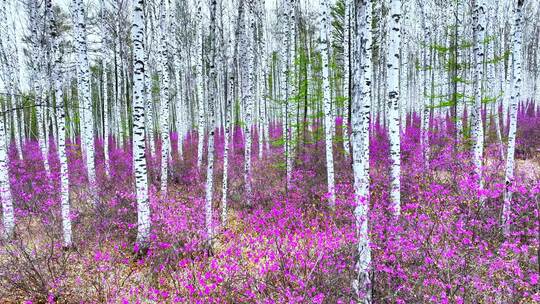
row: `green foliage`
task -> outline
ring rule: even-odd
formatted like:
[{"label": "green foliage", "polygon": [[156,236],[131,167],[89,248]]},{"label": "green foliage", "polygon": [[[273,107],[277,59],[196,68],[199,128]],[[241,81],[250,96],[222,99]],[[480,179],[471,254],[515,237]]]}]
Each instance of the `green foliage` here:
[{"label": "green foliage", "polygon": [[240,101],[239,99],[235,99],[233,103],[233,116],[235,112],[236,113],[237,113],[236,117],[233,117],[233,118],[235,125],[240,125]]},{"label": "green foliage", "polygon": [[[321,128],[311,128],[311,124],[318,123],[324,116],[323,109],[322,67],[322,55],[317,46],[318,38],[302,19],[300,20],[295,41],[295,56],[292,60],[292,64],[287,73],[289,88],[289,95],[286,99],[275,95],[274,86],[279,86],[276,76],[282,77],[280,69],[275,69],[280,60],[278,52],[273,52],[271,58],[271,68],[267,80],[269,96],[280,108],[284,103],[288,105],[289,124],[291,130],[294,134],[288,139],[290,145],[296,146],[302,143],[307,144],[320,140],[325,136]],[[338,0],[331,8],[332,24],[330,36],[331,56],[329,60],[329,77],[333,106],[341,108],[346,105],[347,97],[342,94],[341,89],[345,73],[344,71],[343,48],[345,13],[345,0]],[[270,142],[273,146],[277,147],[285,145],[285,138],[280,138]],[[239,105],[238,101],[234,103],[235,112],[239,111]]]},{"label": "green foliage", "polygon": [[451,83],[456,83],[460,84],[458,83],[465,84],[472,84],[472,81],[469,81],[459,76],[455,76],[451,78]]},{"label": "green foliage", "polygon": [[285,140],[283,136],[280,137],[275,139],[270,140],[270,143],[272,147],[280,147],[284,146],[285,142]]},{"label": "green foliage", "polygon": [[345,36],[344,34],[345,14],[345,5],[344,0],[337,0],[335,4],[331,7],[331,11],[330,13],[332,17],[332,47],[335,51],[333,53],[338,55],[341,59],[343,55],[343,49],[342,42]]},{"label": "green foliage", "polygon": [[507,50],[500,56],[495,56],[490,60],[486,61],[487,64],[495,64],[508,60],[511,53],[509,50]]},{"label": "green foliage", "polygon": [[[437,67],[431,66],[432,62],[421,62],[420,58],[415,61],[415,66],[418,71],[432,71],[434,68],[441,69],[447,72],[448,78],[445,77],[442,81],[449,86],[451,92],[446,92],[438,95],[433,93],[434,89],[441,86],[443,84],[431,83],[431,93],[424,96],[432,100],[437,100],[429,108],[455,107],[460,101],[465,103],[474,101],[474,97],[467,97],[464,93],[457,90],[459,84],[470,85],[474,81],[464,78],[464,71],[468,70],[472,68],[473,63],[468,61],[463,55],[463,51],[467,50],[473,47],[473,42],[466,39],[461,39],[458,35],[458,28],[462,25],[452,24],[447,29],[449,41],[441,43],[421,44],[428,52],[433,52],[435,57],[431,57],[433,61],[437,60],[442,61]],[[484,64],[487,65],[497,64],[508,59],[509,52],[505,52],[504,54],[490,58],[485,58]],[[483,92],[482,103],[490,103],[496,101],[501,96],[489,96],[487,92]],[[490,44],[496,42],[499,37],[494,35],[486,36],[481,43],[486,47]],[[455,1],[454,5],[458,4]],[[449,79],[449,83],[446,83]]]},{"label": "green foliage", "polygon": [[419,61],[417,61],[416,60],[415,65],[416,70],[421,71],[431,71],[433,69],[432,66],[428,65],[421,65]]},{"label": "green foliage", "polygon": [[272,167],[280,171],[285,171],[286,169],[286,161],[284,160],[278,160],[273,163],[272,162]]},{"label": "green foliage", "polygon": [[335,97],[335,103],[337,107],[342,107],[346,104],[345,103],[348,99],[348,97],[344,96],[339,96]]},{"label": "green foliage", "polygon": [[494,96],[484,96],[481,101],[482,103],[487,104],[495,102],[500,99],[503,95],[503,94],[502,90],[498,95]]}]

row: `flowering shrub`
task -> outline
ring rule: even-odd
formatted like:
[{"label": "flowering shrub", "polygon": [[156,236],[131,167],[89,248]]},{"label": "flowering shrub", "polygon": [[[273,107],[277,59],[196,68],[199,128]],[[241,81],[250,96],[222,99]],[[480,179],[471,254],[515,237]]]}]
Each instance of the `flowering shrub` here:
[{"label": "flowering shrub", "polygon": [[[94,303],[141,303],[151,300],[162,303],[349,303],[356,300],[351,285],[356,257],[351,161],[336,141],[336,210],[328,209],[323,143],[313,140],[298,143],[291,188],[286,191],[283,147],[276,140],[262,159],[258,158],[257,135],[254,143],[253,206],[246,206],[243,197],[243,140],[241,130],[236,127],[229,153],[229,226],[220,225],[221,179],[223,172],[223,130],[217,131],[214,189],[214,222],[217,233],[209,247],[204,226],[204,173],[196,170],[197,133],[190,132],[185,140],[182,159],[177,154],[177,136],[173,133],[170,191],[166,197],[156,192],[160,158],[148,153],[151,188],[152,228],[151,245],[146,255],[140,258],[135,255],[136,206],[133,191],[131,150],[129,146],[120,147],[111,139],[109,175],[105,173],[102,141],[96,140],[97,187],[100,199],[96,206],[89,200],[85,166],[78,143],[68,144],[70,194],[75,248],[62,249],[59,185],[59,161],[52,139],[48,156],[51,172],[46,173],[37,143],[31,140],[25,144],[22,160],[13,146],[10,150],[10,182],[16,209],[17,233],[15,240],[0,244],[0,300],[33,303],[77,302]],[[379,123],[371,126],[371,197],[369,222],[373,260],[372,268],[374,300],[379,303],[531,303],[540,301],[539,220],[540,166],[538,154],[540,117],[520,112],[518,126],[518,158],[512,206],[511,233],[506,239],[500,229],[504,163],[494,131],[487,133],[483,189],[476,189],[468,142],[455,143],[450,119],[432,120],[429,149],[419,145],[419,117],[412,116],[402,134],[402,216],[395,220],[388,209],[389,145],[385,130]],[[282,135],[277,123],[270,131],[274,140]],[[315,138],[316,127],[306,137]]]}]

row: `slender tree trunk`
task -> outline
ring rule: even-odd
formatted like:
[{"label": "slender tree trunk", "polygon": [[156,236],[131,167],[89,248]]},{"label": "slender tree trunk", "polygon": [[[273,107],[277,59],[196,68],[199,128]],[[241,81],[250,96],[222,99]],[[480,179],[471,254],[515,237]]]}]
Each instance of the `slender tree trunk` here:
[{"label": "slender tree trunk", "polygon": [[245,11],[247,22],[249,26],[243,36],[244,43],[243,43],[246,48],[245,58],[243,64],[243,73],[246,77],[243,95],[244,106],[245,108],[244,115],[245,119],[244,130],[245,143],[244,158],[244,176],[246,197],[246,201],[249,206],[252,202],[252,187],[251,183],[252,165],[252,129],[253,123],[252,119],[255,87],[254,66],[255,68],[255,42],[251,38],[255,30],[255,18],[251,8]]},{"label": "slender tree trunk", "polygon": [[[55,96],[57,104],[58,128],[58,153],[60,161],[60,176],[61,180],[60,184],[61,200],[62,228],[63,226],[63,243],[64,247],[71,247],[72,243],[71,217],[70,212],[69,188],[67,154],[66,155],[65,114],[63,100],[63,94],[61,78],[61,75],[57,70],[56,75],[56,85]],[[60,69],[61,60],[57,60],[57,69]]]},{"label": "slender tree trunk", "polygon": [[[183,159],[183,149],[184,129],[183,125],[185,120],[184,114],[183,103],[182,97],[183,97],[181,81],[182,77],[182,68],[181,57],[182,51],[178,50],[173,52],[174,73],[175,77],[176,90],[175,94],[176,106],[176,118],[177,144],[178,153],[180,159]],[[176,14],[172,14],[173,38],[173,44],[177,44],[176,35],[180,30],[177,19]],[[171,12],[176,12],[177,6],[178,5],[174,5],[174,9],[171,9]]]},{"label": "slender tree trunk", "polygon": [[486,5],[485,4],[485,0],[474,0],[473,13],[473,42],[474,46],[473,50],[474,56],[475,69],[473,77],[474,93],[474,106],[471,112],[471,119],[473,124],[472,135],[474,146],[473,155],[473,159],[476,177],[478,178],[478,184],[481,189],[482,185],[482,179],[481,172],[483,152],[483,136],[482,105],[482,96],[484,68],[484,51],[485,29],[486,25],[485,16]]},{"label": "slender tree trunk", "polygon": [[[153,109],[152,84],[150,67],[148,66],[144,71],[145,99],[145,108],[147,113],[145,121],[146,131],[148,136],[147,143],[148,141],[150,155],[154,156],[156,152],[155,149],[154,132]],[[144,58],[145,62],[149,62],[148,52],[145,48],[145,53]]]},{"label": "slender tree trunk", "polygon": [[354,212],[358,240],[357,249],[358,259],[355,266],[356,275],[353,281],[353,286],[358,297],[357,303],[372,304],[371,263],[371,255],[370,240],[368,230],[368,213],[370,204],[369,193],[369,135],[372,71],[372,36],[371,32],[372,16],[372,2],[367,0],[355,0],[355,18],[357,26],[354,39],[354,44],[352,94],[352,132],[354,189],[357,203]]},{"label": "slender tree trunk", "polygon": [[290,124],[288,115],[289,91],[289,78],[290,80],[289,58],[290,54],[288,53],[289,49],[288,45],[291,43],[289,34],[290,30],[290,19],[288,6],[289,6],[288,0],[284,0],[283,4],[281,20],[281,25],[283,28],[282,33],[283,47],[280,48],[280,62],[281,72],[279,81],[280,85],[280,95],[281,109],[282,129],[286,167],[286,189],[289,189],[292,175],[292,169],[291,164],[293,162],[288,160],[291,156],[290,147],[290,131],[289,133]]},{"label": "slender tree trunk", "polygon": [[97,202],[96,177],[94,158],[95,158],[94,137],[93,133],[94,125],[90,87],[90,73],[88,56],[87,51],[86,34],[85,9],[83,0],[73,0],[75,29],[76,35],[76,41],[77,65],[79,72],[79,97],[80,103],[83,108],[84,115],[83,124],[83,133],[85,145],[85,149],[84,153],[88,172],[88,179],[92,201]]},{"label": "slender tree trunk", "polygon": [[215,63],[216,65],[216,12],[217,0],[211,0],[210,5],[210,40],[212,45],[210,50],[211,54],[209,70],[209,88],[208,113],[209,127],[207,165],[206,193],[205,202],[205,217],[207,234],[211,244],[213,236],[214,235],[212,222],[213,212],[212,208],[213,188],[214,151],[215,120],[214,113],[214,108],[217,97],[217,81]]},{"label": "slender tree trunk", "polygon": [[202,2],[200,2],[198,6],[197,19],[200,24],[198,30],[198,35],[196,36],[195,47],[196,68],[195,79],[197,96],[198,108],[198,134],[197,157],[197,168],[200,169],[202,163],[203,155],[203,151],[205,131],[205,115],[203,101],[204,97],[203,96],[203,60],[202,53],[203,27],[201,17],[202,19]]},{"label": "slender tree trunk", "polygon": [[387,50],[387,74],[389,110],[390,117],[389,122],[390,153],[391,163],[391,189],[390,193],[391,205],[391,210],[396,217],[400,215],[401,211],[400,196],[400,185],[401,165],[400,158],[401,154],[400,147],[400,119],[399,110],[400,102],[399,79],[400,50],[401,46],[401,27],[400,23],[401,13],[401,0],[390,0],[390,18],[389,47]]},{"label": "slender tree trunk", "polygon": [[232,38],[229,38],[228,53],[227,59],[228,61],[228,67],[227,71],[228,77],[228,87],[226,99],[225,110],[226,121],[225,125],[224,144],[223,167],[222,196],[221,205],[222,203],[222,211],[221,215],[223,227],[227,225],[227,211],[228,177],[228,167],[229,149],[229,145],[231,134],[231,105],[234,98],[235,79],[234,66],[234,61],[231,50],[233,44],[232,42]]},{"label": "slender tree trunk", "polygon": [[325,141],[326,160],[327,178],[327,186],[330,197],[330,207],[335,208],[335,192],[334,169],[333,146],[333,132],[332,128],[333,122],[332,104],[331,104],[329,75],[330,71],[329,63],[330,57],[328,27],[330,23],[329,5],[328,0],[322,0],[321,5],[321,21],[322,31],[321,44],[322,66],[323,96],[324,102]]},{"label": "slender tree trunk", "polygon": [[161,35],[160,70],[160,116],[159,120],[160,124],[161,144],[161,195],[165,197],[167,196],[168,166],[170,144],[169,125],[169,84],[170,80],[168,68],[168,28],[167,13],[168,9],[167,0],[162,0],[161,5]]},{"label": "slender tree trunk", "polygon": [[[49,168],[46,138],[43,120],[43,106],[45,102],[42,96],[42,91],[44,90],[43,71],[39,71],[42,64],[43,57],[39,39],[37,19],[38,13],[38,2],[30,3],[30,7],[31,37],[33,41],[32,54],[33,69],[32,72],[33,89],[34,93],[36,110],[38,143],[43,159],[45,169],[48,174]],[[9,143],[9,138],[5,140]]]},{"label": "slender tree trunk", "polygon": [[344,65],[343,78],[343,94],[345,98],[342,117],[343,147],[346,156],[350,154],[350,142],[349,127],[350,119],[349,115],[347,115],[349,111],[351,95],[350,94],[350,56],[351,34],[351,15],[353,11],[352,2],[351,0],[345,0],[345,15],[343,29],[343,61]]},{"label": "slender tree trunk", "polygon": [[[14,232],[15,223],[13,205],[10,186],[8,173],[8,169],[7,140],[4,125],[4,121],[0,121],[0,199],[2,203],[2,210],[4,230],[4,237],[8,239],[12,237]],[[2,119],[3,115],[0,115],[0,119]]]},{"label": "slender tree trunk", "polygon": [[[53,70],[53,84],[55,89],[54,93],[56,102],[56,112],[58,124],[58,132],[57,136],[58,142],[58,152],[60,164],[60,186],[61,208],[63,235],[63,245],[66,249],[72,246],[72,236],[69,191],[68,166],[66,150],[66,121],[65,117],[62,75],[61,71],[62,67],[63,51],[59,49],[59,39],[57,29],[57,25],[53,14],[50,15],[50,35],[52,42],[52,52],[55,59]],[[52,6],[52,2],[49,0],[46,4]]]},{"label": "slender tree trunk", "polygon": [[103,92],[103,138],[104,160],[104,164],[105,174],[108,175],[109,173],[109,119],[110,119],[108,110],[109,106],[108,101],[109,96],[108,93],[108,75],[107,70],[109,59],[108,55],[106,52],[106,46],[105,46],[107,42],[105,28],[105,18],[104,14],[105,10],[105,5],[104,0],[100,0],[101,8],[101,21],[102,23],[101,28],[102,50],[101,58],[102,68],[102,72],[103,80],[102,78]]},{"label": "slender tree trunk", "polygon": [[523,20],[522,9],[524,0],[518,0],[517,4],[514,8],[514,20],[512,52],[513,64],[512,66],[514,75],[513,80],[513,88],[509,112],[510,118],[508,138],[508,143],[507,158],[505,172],[505,188],[503,210],[502,215],[503,231],[505,236],[509,236],[510,230],[510,225],[512,190],[514,179],[514,159],[516,138],[517,120],[518,106],[522,84],[522,68]]},{"label": "slender tree trunk", "polygon": [[431,52],[430,48],[431,38],[431,29],[428,23],[427,12],[423,11],[422,14],[422,25],[426,44],[423,49],[423,62],[422,71],[423,85],[421,110],[420,127],[421,132],[420,139],[421,148],[424,154],[424,163],[426,168],[428,167],[429,157],[429,105],[431,98],[431,89],[432,84],[429,76],[430,72],[429,65],[431,62]]},{"label": "slender tree trunk", "polygon": [[144,74],[145,68],[144,43],[145,27],[143,10],[144,6],[144,0],[133,0],[132,3],[133,12],[132,19],[131,37],[133,42],[133,143],[133,165],[135,169],[135,180],[137,204],[138,223],[137,236],[137,243],[143,248],[147,248],[149,244],[150,226],[150,208],[148,198],[148,184],[147,167],[145,155],[145,108],[144,97],[145,99]]}]

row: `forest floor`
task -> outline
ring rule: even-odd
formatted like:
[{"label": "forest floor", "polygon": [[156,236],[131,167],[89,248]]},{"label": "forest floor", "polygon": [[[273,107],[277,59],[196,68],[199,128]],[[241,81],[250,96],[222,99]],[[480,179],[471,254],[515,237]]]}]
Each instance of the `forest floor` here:
[{"label": "forest floor", "polygon": [[[351,159],[344,152],[338,134],[335,149],[337,203],[334,211],[328,207],[324,150],[319,131],[309,132],[306,143],[298,146],[290,190],[285,190],[283,148],[279,146],[280,128],[272,128],[273,143],[262,159],[258,158],[258,142],[254,143],[253,191],[252,204],[246,204],[243,188],[243,142],[238,129],[230,155],[228,225],[221,225],[221,187],[223,171],[223,133],[218,133],[214,185],[214,218],[216,234],[211,251],[207,243],[204,221],[204,179],[196,168],[196,136],[189,135],[184,146],[184,159],[180,161],[176,149],[171,164],[171,176],[167,198],[156,192],[159,161],[150,161],[152,221],[152,244],[146,256],[137,260],[133,254],[137,219],[132,185],[130,152],[112,148],[110,175],[103,173],[103,152],[97,152],[100,202],[96,205],[89,202],[81,153],[74,144],[70,151],[70,183],[75,248],[63,250],[58,190],[58,162],[53,148],[49,156],[52,172],[45,174],[35,142],[27,143],[24,162],[11,152],[12,186],[16,203],[17,239],[0,247],[0,303],[349,303],[355,299],[351,285],[354,275],[356,237],[353,208]],[[419,141],[418,119],[402,133],[402,216],[395,220],[388,209],[389,161],[388,141],[383,128],[373,125],[371,147],[371,207],[369,223],[373,261],[373,296],[376,303],[536,303],[540,301],[539,263],[540,117],[522,112],[519,119],[516,172],[512,212],[511,236],[503,237],[500,227],[505,162],[493,131],[486,133],[484,189],[477,189],[467,142],[456,144],[445,120],[433,122],[427,163]]]}]

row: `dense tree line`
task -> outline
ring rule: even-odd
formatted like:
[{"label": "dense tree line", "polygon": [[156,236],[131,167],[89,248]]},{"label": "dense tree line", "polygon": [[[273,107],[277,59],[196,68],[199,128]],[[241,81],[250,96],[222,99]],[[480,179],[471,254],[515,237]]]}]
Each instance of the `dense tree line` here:
[{"label": "dense tree line", "polygon": [[[390,145],[390,198],[393,217],[401,217],[401,137],[417,116],[421,127],[420,142],[426,167],[435,152],[430,149],[430,131],[442,128],[455,130],[455,147],[472,150],[475,171],[471,173],[482,190],[486,141],[498,142],[500,156],[506,159],[504,204],[500,222],[507,235],[514,179],[517,115],[519,107],[540,111],[540,57],[538,53],[540,6],[535,0],[463,0],[441,1],[389,0],[381,1],[359,0],[316,1],[278,0],[274,6],[264,1],[112,0],[88,1],[72,0],[68,8],[53,0],[33,1],[0,1],[0,74],[2,82],[0,136],[0,193],[5,237],[10,238],[16,226],[8,174],[8,150],[12,145],[23,159],[22,146],[28,140],[37,140],[43,156],[54,146],[60,158],[63,239],[65,248],[73,246],[66,144],[80,143],[87,171],[89,200],[96,205],[101,204],[96,179],[96,153],[103,153],[106,175],[109,167],[111,147],[131,151],[138,220],[136,241],[141,248],[147,248],[152,227],[148,192],[155,186],[160,197],[166,199],[172,179],[171,161],[184,158],[184,144],[188,136],[197,136],[196,173],[205,180],[205,220],[209,247],[219,232],[213,222],[216,205],[220,206],[221,225],[227,226],[229,154],[236,135],[242,137],[244,153],[243,196],[246,206],[257,204],[252,191],[253,161],[263,159],[271,146],[283,146],[283,189],[289,189],[299,154],[308,143],[324,139],[326,178],[329,208],[336,208],[335,156],[341,154],[351,161],[357,203],[354,212],[358,235],[355,288],[360,303],[371,303],[371,256],[368,215],[370,207],[370,123],[377,122],[387,129]],[[216,136],[224,133],[223,176],[215,176]],[[282,126],[279,138],[270,138],[271,126]],[[160,172],[148,172],[148,162],[160,162]],[[28,17],[23,25],[13,16],[23,10]],[[493,124],[497,133],[494,139],[486,138]],[[52,170],[44,156],[46,172]],[[173,148],[172,133],[178,138]]]}]

